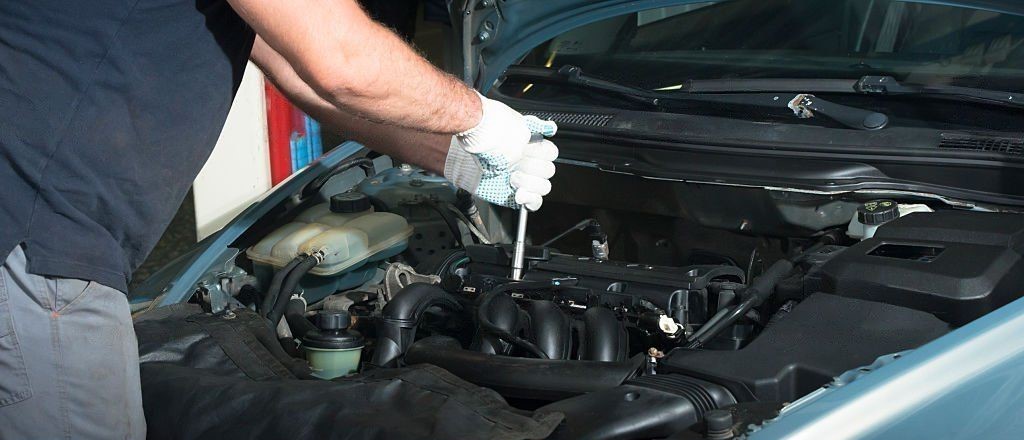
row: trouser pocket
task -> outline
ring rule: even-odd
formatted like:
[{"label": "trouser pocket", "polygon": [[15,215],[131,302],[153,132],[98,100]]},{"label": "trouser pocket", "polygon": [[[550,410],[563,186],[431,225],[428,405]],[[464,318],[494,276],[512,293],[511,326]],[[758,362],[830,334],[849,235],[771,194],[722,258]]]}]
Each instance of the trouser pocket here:
[{"label": "trouser pocket", "polygon": [[0,407],[16,403],[29,398],[32,394],[21,347],[14,329],[14,319],[11,312],[11,307],[8,300],[7,279],[4,269],[0,266]]}]

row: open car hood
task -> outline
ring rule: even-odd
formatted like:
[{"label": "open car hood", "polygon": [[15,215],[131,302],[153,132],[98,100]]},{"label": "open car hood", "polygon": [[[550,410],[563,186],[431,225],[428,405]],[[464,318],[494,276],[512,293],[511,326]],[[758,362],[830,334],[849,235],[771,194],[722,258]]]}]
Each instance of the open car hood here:
[{"label": "open car hood", "polygon": [[[467,82],[479,90],[485,91],[491,87],[505,69],[537,45],[570,29],[611,17],[648,9],[704,2],[708,0],[648,0],[644,1],[608,0],[455,0],[451,7],[452,19],[459,47],[456,52],[461,58],[461,72],[455,72]],[[1013,14],[1024,15],[1024,3],[1014,0],[976,0],[942,1],[925,0],[913,2],[969,7]]]},{"label": "open car hood", "polygon": [[[894,124],[875,132],[809,124],[767,124],[763,121],[718,115],[638,110],[552,103],[542,98],[529,99],[498,93],[491,95],[530,115],[555,111],[572,116],[557,120],[563,128],[558,140],[562,159],[604,170],[661,179],[758,187],[816,194],[885,191],[918,194],[964,207],[977,205],[1024,206],[1024,187],[1017,184],[1024,176],[1006,166],[1022,159],[973,147],[982,144],[1019,142],[1019,133],[914,126]],[[607,19],[651,9],[704,3],[708,0],[555,0],[464,0],[451,5],[456,40],[461,46],[455,62],[464,81],[484,93],[498,84],[508,67],[521,61],[531,50],[576,28]],[[1005,0],[971,0],[943,1],[921,0],[907,3],[946,5],[1024,16],[1024,2]],[[790,116],[782,103],[776,116]],[[570,119],[602,122],[576,124]]]}]

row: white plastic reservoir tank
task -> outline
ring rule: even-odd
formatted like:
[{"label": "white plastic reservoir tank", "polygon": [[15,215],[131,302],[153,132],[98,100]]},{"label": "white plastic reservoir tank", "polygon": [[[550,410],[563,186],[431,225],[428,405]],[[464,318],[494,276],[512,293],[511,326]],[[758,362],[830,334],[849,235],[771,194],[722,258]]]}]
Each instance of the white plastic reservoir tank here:
[{"label": "white plastic reservoir tank", "polygon": [[404,217],[390,213],[374,211],[366,195],[356,192],[333,195],[330,202],[314,206],[299,214],[294,221],[279,228],[246,251],[247,256],[254,261],[280,268],[301,254],[311,254],[319,251],[325,254],[324,261],[310,271],[313,275],[328,276],[339,274],[359,267],[367,262],[389,257],[404,249],[413,230]]}]

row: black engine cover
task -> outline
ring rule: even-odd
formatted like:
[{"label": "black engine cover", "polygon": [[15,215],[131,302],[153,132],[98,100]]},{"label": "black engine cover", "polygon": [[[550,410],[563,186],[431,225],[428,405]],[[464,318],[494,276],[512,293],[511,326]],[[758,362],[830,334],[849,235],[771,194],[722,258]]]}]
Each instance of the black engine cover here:
[{"label": "black engine cover", "polygon": [[871,364],[878,356],[915,348],[948,332],[948,325],[930,314],[897,306],[820,293],[812,295],[768,327],[746,347],[735,351],[694,350],[676,349],[660,362],[667,369],[726,385],[739,400],[790,402],[829,382],[832,378],[848,370]]},{"label": "black engine cover", "polygon": [[1018,214],[946,211],[942,212],[910,214],[881,226],[873,238],[865,240],[843,251],[822,266],[820,272],[823,290],[840,295],[893,304],[929,312],[955,325],[962,325],[1019,297],[1024,283],[1024,216]]}]

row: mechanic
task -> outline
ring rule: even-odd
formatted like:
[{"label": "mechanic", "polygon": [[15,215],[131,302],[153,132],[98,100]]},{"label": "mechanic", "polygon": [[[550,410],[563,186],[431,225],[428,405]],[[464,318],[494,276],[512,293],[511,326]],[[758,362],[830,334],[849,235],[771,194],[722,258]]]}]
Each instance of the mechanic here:
[{"label": "mechanic", "polygon": [[215,144],[248,60],[252,59],[293,102],[326,125],[382,153],[438,173],[490,203],[538,209],[549,190],[557,149],[549,142],[527,145],[537,121],[484,97],[429,64],[394,33],[370,20],[355,0],[31,0],[1,0],[0,5],[0,158],[0,255],[6,256],[0,275],[0,438],[141,438],[145,436],[136,341],[125,294],[131,273],[153,248]]}]

